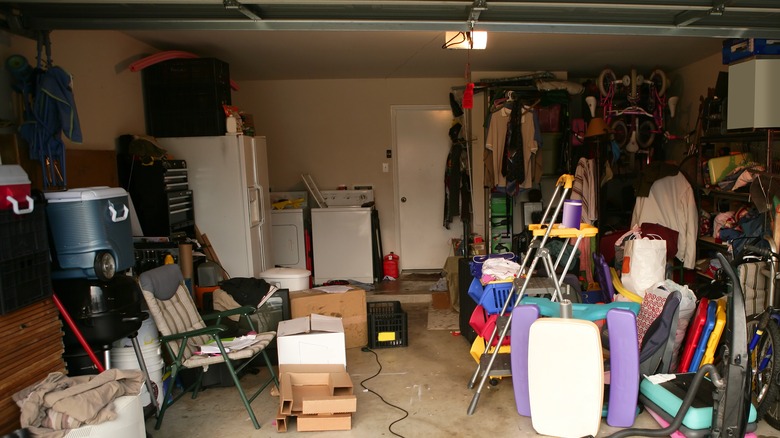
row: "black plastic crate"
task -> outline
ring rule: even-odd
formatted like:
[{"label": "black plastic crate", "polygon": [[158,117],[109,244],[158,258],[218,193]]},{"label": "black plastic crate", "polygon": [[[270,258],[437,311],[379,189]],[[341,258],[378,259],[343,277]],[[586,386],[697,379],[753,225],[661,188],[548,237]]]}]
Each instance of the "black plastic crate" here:
[{"label": "black plastic crate", "polygon": [[158,137],[213,136],[226,135],[226,116],[222,105],[231,105],[231,93],[228,64],[215,58],[194,58],[169,60],[153,65],[142,70],[143,91],[147,134]]},{"label": "black plastic crate", "polygon": [[399,301],[386,301],[382,302],[367,302],[369,348],[375,348],[402,347],[408,345],[407,314],[403,310]]},{"label": "black plastic crate", "polygon": [[31,213],[17,215],[11,210],[0,210],[0,263],[14,258],[26,256],[43,251],[48,251],[48,238],[45,219],[44,207],[37,204]]},{"label": "black plastic crate", "polygon": [[50,265],[48,235],[46,228],[46,218],[44,209],[42,205],[36,204],[32,212],[25,214],[16,214],[10,210],[0,210],[0,315],[6,314],[35,302],[51,295]]},{"label": "black plastic crate", "polygon": [[35,302],[51,295],[50,263],[48,250],[0,261],[0,315],[6,314]]}]

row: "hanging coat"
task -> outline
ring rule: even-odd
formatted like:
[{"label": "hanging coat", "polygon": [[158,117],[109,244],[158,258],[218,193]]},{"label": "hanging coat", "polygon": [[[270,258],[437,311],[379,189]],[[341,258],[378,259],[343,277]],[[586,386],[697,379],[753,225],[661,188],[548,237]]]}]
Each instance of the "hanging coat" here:
[{"label": "hanging coat", "polygon": [[[72,87],[72,76],[60,67],[51,67],[45,70],[37,69],[36,74],[32,75],[34,86],[30,89],[32,93],[31,102],[25,112],[26,119],[20,128],[20,133],[30,146],[30,158],[41,161],[44,171],[44,182],[48,184],[54,182],[47,178],[46,159],[56,162],[62,174],[61,184],[65,186],[65,163],[64,144],[61,138],[63,132],[70,140],[79,143],[83,140]],[[25,105],[30,101],[25,95]]]},{"label": "hanging coat", "polygon": [[448,155],[445,171],[445,188],[444,219],[443,224],[445,228],[449,229],[454,217],[459,216],[463,222],[470,221],[472,208],[471,203],[470,175],[468,163],[468,151],[467,142],[459,136],[461,125],[457,123],[450,131],[450,136],[452,143],[450,151]]}]

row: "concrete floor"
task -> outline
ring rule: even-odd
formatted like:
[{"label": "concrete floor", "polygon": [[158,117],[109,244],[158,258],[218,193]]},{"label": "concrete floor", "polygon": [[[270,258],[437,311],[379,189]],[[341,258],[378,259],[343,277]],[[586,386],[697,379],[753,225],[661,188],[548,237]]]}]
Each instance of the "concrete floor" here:
[{"label": "concrete floor", "polygon": [[[347,370],[351,376],[357,396],[357,411],[352,418],[352,431],[316,432],[317,437],[377,437],[400,436],[406,437],[499,436],[528,437],[537,436],[530,419],[517,414],[511,378],[504,378],[495,386],[486,385],[473,416],[466,413],[474,392],[467,385],[477,365],[469,353],[470,345],[456,332],[426,329],[430,291],[421,288],[430,284],[403,285],[399,284],[385,285],[368,294],[368,300],[399,300],[408,315],[408,347],[377,349],[367,353],[357,348],[347,350]],[[169,409],[160,430],[154,430],[154,417],[147,421],[148,435],[154,437],[212,438],[221,436],[264,437],[279,436],[274,419],[278,408],[278,398],[265,391],[252,404],[261,426],[258,431],[253,428],[234,388],[210,388],[194,400],[187,396]],[[634,427],[659,428],[647,413],[643,412],[636,420]],[[757,432],[758,437],[780,436],[779,432],[762,422]],[[264,369],[259,376],[247,375],[242,380],[249,389],[268,372]],[[286,436],[311,436],[312,432],[297,432],[293,419]],[[618,430],[608,426],[602,421],[598,436],[606,436]],[[384,403],[379,396],[367,391],[364,386],[376,392],[386,401],[408,411],[408,416],[403,419],[405,413]],[[561,406],[561,418],[565,421],[567,406]]]}]

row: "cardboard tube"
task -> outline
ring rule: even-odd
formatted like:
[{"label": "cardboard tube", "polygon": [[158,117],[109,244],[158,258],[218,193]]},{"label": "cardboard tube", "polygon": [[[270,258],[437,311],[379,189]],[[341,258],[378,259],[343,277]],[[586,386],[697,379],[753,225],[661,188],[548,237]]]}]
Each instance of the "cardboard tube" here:
[{"label": "cardboard tube", "polygon": [[193,279],[193,263],[192,244],[186,243],[188,244],[179,244],[179,264],[182,274],[185,279]]}]

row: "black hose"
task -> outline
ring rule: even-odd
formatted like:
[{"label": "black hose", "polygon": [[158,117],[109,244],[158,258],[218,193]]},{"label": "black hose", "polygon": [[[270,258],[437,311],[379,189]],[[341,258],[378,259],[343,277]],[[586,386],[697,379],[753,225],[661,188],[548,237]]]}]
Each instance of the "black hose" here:
[{"label": "black hose", "polygon": [[755,245],[746,244],[744,248],[745,252],[751,252],[759,255],[769,260],[776,255],[770,249],[754,246]]},{"label": "black hose", "polygon": [[631,436],[657,437],[668,436],[679,429],[688,410],[697,394],[698,388],[705,375],[709,373],[712,381],[718,389],[725,385],[713,364],[706,364],[698,370],[689,388],[675,417],[666,428],[660,429],[642,429],[634,428],[621,430],[611,435],[607,438],[619,438]]}]

